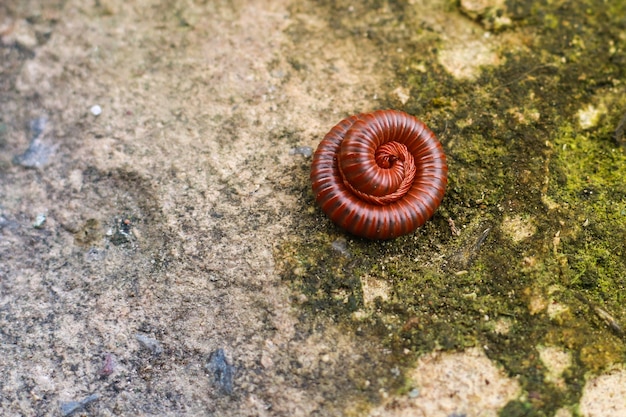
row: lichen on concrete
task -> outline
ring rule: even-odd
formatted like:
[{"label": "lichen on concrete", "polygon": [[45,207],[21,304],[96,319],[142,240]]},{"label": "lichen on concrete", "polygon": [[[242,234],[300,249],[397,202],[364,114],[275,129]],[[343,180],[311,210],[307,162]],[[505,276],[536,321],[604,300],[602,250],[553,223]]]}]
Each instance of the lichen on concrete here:
[{"label": "lichen on concrete", "polygon": [[[307,311],[330,316],[356,331],[379,338],[408,373],[414,360],[433,349],[457,351],[477,345],[521,383],[524,394],[504,407],[501,415],[549,415],[576,410],[586,379],[624,361],[624,344],[626,267],[624,253],[626,237],[626,155],[615,132],[625,112],[624,85],[625,41],[623,35],[623,6],[590,0],[566,8],[560,4],[537,2],[508,3],[504,13],[512,19],[512,25],[492,34],[473,25],[473,38],[497,53],[498,59],[486,60],[470,74],[461,63],[450,64],[447,34],[438,35],[438,26],[450,10],[440,9],[431,21],[421,20],[416,8],[404,7],[402,25],[392,30],[398,53],[386,57],[396,63],[396,75],[404,89],[400,107],[424,119],[439,136],[449,157],[450,183],[445,200],[433,219],[414,234],[387,243],[348,239],[349,259],[332,252],[329,242],[342,235],[318,210],[302,221],[303,227],[313,232],[288,245],[299,271],[296,278],[288,266],[285,275]],[[552,351],[573,358],[557,375],[541,361]],[[394,89],[387,97],[389,106],[398,105],[399,95]],[[455,237],[447,220],[451,218],[462,233]],[[372,24],[373,39],[387,38]],[[304,190],[306,204],[313,205],[312,197]],[[384,288],[378,297],[372,288]],[[343,22],[343,31],[354,27]]]}]

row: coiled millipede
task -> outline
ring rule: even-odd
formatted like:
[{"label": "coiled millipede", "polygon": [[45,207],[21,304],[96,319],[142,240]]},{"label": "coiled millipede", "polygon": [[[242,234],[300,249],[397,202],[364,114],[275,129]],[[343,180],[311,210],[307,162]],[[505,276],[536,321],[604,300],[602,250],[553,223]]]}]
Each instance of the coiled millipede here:
[{"label": "coiled millipede", "polygon": [[379,110],[374,112],[352,116],[343,120],[333,127],[320,143],[314,155],[310,176],[316,201],[333,222],[352,234],[371,239],[388,239],[411,233],[426,222],[434,213],[444,196],[448,170],[442,146],[433,133],[418,119],[401,111],[391,110]]}]

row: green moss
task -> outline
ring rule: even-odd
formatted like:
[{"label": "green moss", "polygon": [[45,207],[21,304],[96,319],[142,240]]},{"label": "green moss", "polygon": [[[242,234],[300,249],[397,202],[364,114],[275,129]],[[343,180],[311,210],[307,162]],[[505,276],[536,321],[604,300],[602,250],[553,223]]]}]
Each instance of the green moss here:
[{"label": "green moss", "polygon": [[[517,29],[532,37],[533,48],[502,52],[506,59],[502,66],[484,70],[476,81],[453,80],[437,63],[436,49],[419,44],[433,40],[427,37],[415,39],[394,31],[394,39],[406,53],[397,59],[397,84],[409,86],[412,96],[402,109],[421,116],[441,138],[449,158],[449,188],[444,202],[433,219],[413,235],[386,242],[373,242],[347,237],[347,253],[332,249],[332,242],[344,236],[316,208],[305,181],[298,185],[303,205],[311,208],[299,227],[309,232],[298,240],[285,243],[277,257],[284,260],[283,271],[306,317],[327,316],[361,337],[370,338],[392,352],[392,361],[407,370],[421,354],[437,349],[457,350],[472,346],[484,346],[488,355],[522,383],[524,398],[509,403],[500,415],[551,415],[559,408],[577,404],[586,376],[624,361],[626,354],[621,326],[626,322],[626,156],[612,136],[626,104],[624,88],[618,80],[626,79],[625,43],[619,33],[626,6],[590,0],[562,6],[560,2],[529,1],[507,6]],[[571,354],[574,363],[563,374],[564,388],[545,381],[546,368],[539,357],[536,346],[555,346]],[[368,282],[384,282],[384,296],[369,298]],[[597,111],[588,126],[580,127],[581,111]],[[404,393],[411,384],[399,378],[390,387]],[[350,22],[336,19],[336,29],[349,34]],[[451,234],[448,217],[463,231],[458,237]],[[383,379],[363,390],[374,392],[390,381]],[[398,104],[390,92],[386,107]],[[384,39],[387,31],[371,29]]]}]

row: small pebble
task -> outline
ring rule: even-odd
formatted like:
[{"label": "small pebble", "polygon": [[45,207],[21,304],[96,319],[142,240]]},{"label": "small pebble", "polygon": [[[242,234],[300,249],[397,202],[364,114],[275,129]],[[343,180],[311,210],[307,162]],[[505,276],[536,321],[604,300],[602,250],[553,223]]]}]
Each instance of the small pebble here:
[{"label": "small pebble", "polygon": [[157,340],[141,334],[136,334],[135,337],[138,342],[145,348],[150,351],[154,355],[160,355],[163,351],[161,344]]},{"label": "small pebble", "polygon": [[295,155],[299,154],[304,156],[306,157],[310,157],[313,155],[313,151],[312,147],[306,146],[297,146],[291,149],[290,148],[289,154],[291,155]]},{"label": "small pebble", "polygon": [[107,232],[107,236],[109,236],[112,243],[116,245],[119,245],[127,243],[131,241],[131,234],[130,232],[131,228],[131,224],[129,220],[125,219],[119,223],[114,231]]},{"label": "small pebble", "polygon": [[49,144],[44,139],[44,135],[43,134],[48,122],[46,117],[42,117],[31,120],[29,124],[31,141],[27,150],[22,155],[16,155],[13,159],[13,163],[28,168],[41,168],[47,163],[55,148],[55,146]]},{"label": "small pebble", "polygon": [[37,215],[32,225],[35,229],[39,229],[43,227],[43,226],[46,221],[46,215],[42,213],[41,213]]},{"label": "small pebble", "polygon": [[78,401],[71,401],[67,402],[61,402],[60,406],[61,408],[61,412],[63,416],[68,416],[72,414],[76,411],[82,408],[82,404]]},{"label": "small pebble", "polygon": [[116,365],[116,363],[114,355],[110,353],[106,353],[104,356],[104,362],[102,367],[99,371],[98,374],[105,377],[110,375],[114,372]]},{"label": "small pebble", "polygon": [[13,163],[20,165],[26,168],[40,168],[47,164],[49,158],[53,151],[53,147],[49,146],[41,141],[39,138],[35,138],[30,144],[27,150],[23,154],[15,156],[13,159]]},{"label": "small pebble", "polygon": [[100,394],[93,394],[79,401],[75,401],[61,402],[60,404],[61,412],[63,417],[67,417],[79,410],[84,408],[84,407],[100,398]]},{"label": "small pebble", "polygon": [[90,112],[95,116],[99,116],[102,112],[102,108],[98,105],[95,105],[90,108]]},{"label": "small pebble", "polygon": [[234,368],[232,365],[228,364],[224,349],[220,348],[212,353],[206,366],[206,369],[214,375],[215,383],[227,394],[232,394],[233,390],[233,380]]}]

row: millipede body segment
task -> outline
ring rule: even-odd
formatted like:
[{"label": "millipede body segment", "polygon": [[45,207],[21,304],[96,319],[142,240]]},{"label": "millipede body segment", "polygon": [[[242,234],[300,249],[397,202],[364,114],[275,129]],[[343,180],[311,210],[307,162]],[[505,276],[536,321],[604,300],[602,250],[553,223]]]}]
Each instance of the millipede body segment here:
[{"label": "millipede body segment", "polygon": [[447,182],[447,163],[441,144],[425,124],[409,114],[394,110],[379,110],[374,112],[352,116],[343,120],[333,127],[320,143],[314,155],[310,177],[316,201],[333,222],[342,228],[355,235],[371,239],[390,239],[413,232],[432,216],[442,200]]}]

